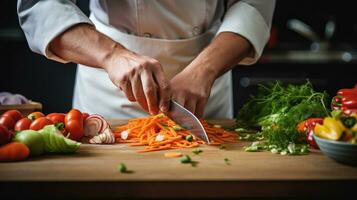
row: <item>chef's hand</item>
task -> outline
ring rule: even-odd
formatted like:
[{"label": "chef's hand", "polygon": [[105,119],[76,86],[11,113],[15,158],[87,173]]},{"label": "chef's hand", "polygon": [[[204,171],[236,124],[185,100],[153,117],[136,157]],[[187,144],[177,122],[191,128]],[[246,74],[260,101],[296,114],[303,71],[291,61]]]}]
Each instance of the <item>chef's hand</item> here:
[{"label": "chef's hand", "polygon": [[245,38],[237,34],[229,32],[222,32],[182,71],[172,79],[170,83],[172,90],[172,98],[192,112],[198,117],[202,117],[206,103],[210,95],[211,88],[215,80],[220,76],[235,66],[242,59],[247,56],[252,56],[254,53],[252,46]]},{"label": "chef's hand", "polygon": [[93,25],[83,24],[78,24],[68,29],[49,43],[49,48],[52,53],[66,61],[69,61],[97,68],[102,68],[106,70],[112,82],[118,87],[123,90],[127,97],[131,101],[137,101],[144,109],[152,114],[156,114],[159,110],[163,112],[168,111],[170,96],[171,95],[168,82],[165,79],[161,65],[157,60],[136,54],[128,50],[123,46],[97,31]]},{"label": "chef's hand", "polygon": [[108,64],[104,68],[107,72],[112,82],[126,94],[127,98],[131,101],[137,101],[141,106],[144,109],[151,114],[157,114],[159,111],[164,112],[168,111],[171,94],[169,85],[164,75],[162,67],[158,61],[149,57],[139,55],[128,50],[121,48],[114,53],[109,60]]},{"label": "chef's hand", "polygon": [[171,87],[172,91],[172,99],[182,105],[193,113],[199,118],[201,118],[203,114],[205,106],[210,95],[211,88],[214,82],[215,78],[212,74],[208,74],[204,71],[199,68],[192,65],[186,67],[183,71],[176,75],[170,82]]}]

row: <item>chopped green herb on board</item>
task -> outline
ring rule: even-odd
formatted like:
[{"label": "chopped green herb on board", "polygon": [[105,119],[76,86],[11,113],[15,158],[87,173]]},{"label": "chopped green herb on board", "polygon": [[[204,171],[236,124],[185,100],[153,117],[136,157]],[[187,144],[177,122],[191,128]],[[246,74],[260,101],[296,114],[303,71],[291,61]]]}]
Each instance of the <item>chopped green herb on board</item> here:
[{"label": "chopped green herb on board", "polygon": [[196,167],[198,163],[197,161],[193,161],[188,155],[184,155],[180,160],[181,163],[184,164],[191,164],[192,167]]},{"label": "chopped green herb on board", "polygon": [[191,142],[193,140],[193,136],[191,135],[187,135],[185,138],[186,141]]},{"label": "chopped green herb on board", "polygon": [[125,173],[127,170],[126,165],[124,163],[120,163],[118,166],[118,171],[122,172],[120,173]]},{"label": "chopped green herb on board", "polygon": [[231,165],[230,160],[228,158],[224,158],[225,164],[227,165]]},{"label": "chopped green herb on board", "polygon": [[185,155],[180,159],[181,163],[186,164],[191,162],[191,158],[187,155]]},{"label": "chopped green herb on board", "polygon": [[197,155],[203,152],[203,150],[199,149],[195,149],[191,152],[194,153],[196,155]]},{"label": "chopped green herb on board", "polygon": [[122,173],[133,173],[133,171],[127,169],[126,165],[124,163],[120,163],[117,167],[117,170]]}]

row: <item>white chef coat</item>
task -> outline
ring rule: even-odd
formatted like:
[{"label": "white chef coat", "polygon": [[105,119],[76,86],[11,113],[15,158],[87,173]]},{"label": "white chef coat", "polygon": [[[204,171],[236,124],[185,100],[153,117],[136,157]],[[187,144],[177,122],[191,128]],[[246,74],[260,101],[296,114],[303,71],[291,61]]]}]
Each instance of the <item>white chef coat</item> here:
[{"label": "white chef coat", "polygon": [[[30,47],[33,51],[44,55],[48,58],[64,63],[69,62],[52,53],[48,48],[48,44],[57,36],[72,26],[81,23],[95,24],[96,29],[131,50],[140,54],[153,57],[161,62],[166,76],[169,80],[191,62],[215,36],[222,32],[232,32],[240,35],[247,39],[253,46],[254,52],[242,60],[239,64],[245,65],[255,63],[260,56],[268,39],[276,0],[242,0],[238,1],[206,0],[90,0],[90,7],[91,14],[90,19],[75,5],[75,1],[65,0],[19,0],[17,5],[20,24],[24,32]],[[127,100],[124,94],[112,84],[104,70],[79,65],[77,69],[73,106],[87,112],[101,114],[107,118],[126,118],[139,117],[147,114],[138,105]],[[232,118],[233,112],[231,72],[227,72],[215,81],[205,110],[204,117],[215,118]]]}]

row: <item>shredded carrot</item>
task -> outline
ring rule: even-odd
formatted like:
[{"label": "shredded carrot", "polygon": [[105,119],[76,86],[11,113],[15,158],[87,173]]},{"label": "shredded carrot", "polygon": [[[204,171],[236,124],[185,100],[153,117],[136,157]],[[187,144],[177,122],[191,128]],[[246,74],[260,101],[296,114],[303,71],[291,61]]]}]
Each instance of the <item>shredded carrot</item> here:
[{"label": "shredded carrot", "polygon": [[[194,135],[190,141],[186,140],[186,136],[191,135],[189,131],[181,127],[164,114],[160,114],[144,118],[140,118],[129,120],[128,124],[122,126],[116,127],[114,134],[116,139],[116,143],[130,143],[129,146],[146,146],[143,150],[137,151],[141,153],[147,152],[171,149],[188,148],[197,147],[205,142],[195,136]],[[237,134],[231,132],[219,127],[214,127],[202,119],[201,122],[207,133],[210,140],[210,145],[219,145],[225,143],[232,143],[237,142]],[[123,139],[120,134],[125,131],[128,133],[127,139]]]},{"label": "shredded carrot", "polygon": [[164,157],[169,158],[175,158],[180,157],[184,154],[177,152],[166,152],[164,155]]}]

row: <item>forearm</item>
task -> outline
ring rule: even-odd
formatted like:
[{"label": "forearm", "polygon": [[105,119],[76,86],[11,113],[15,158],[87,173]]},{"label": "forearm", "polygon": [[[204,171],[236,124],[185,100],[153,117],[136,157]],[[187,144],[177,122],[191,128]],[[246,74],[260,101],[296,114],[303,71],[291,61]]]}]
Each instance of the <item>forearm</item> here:
[{"label": "forearm", "polygon": [[91,67],[102,68],[107,72],[110,79],[113,83],[124,92],[130,101],[137,101],[144,109],[152,114],[156,114],[160,111],[165,112],[168,110],[168,105],[170,98],[170,92],[169,85],[166,81],[162,68],[159,62],[152,58],[136,54],[128,50],[118,43],[112,40],[106,36],[95,30],[93,26],[85,24],[79,24],[67,30],[52,41],[49,45],[50,51],[54,53],[59,57],[65,60],[86,65]]},{"label": "forearm", "polygon": [[211,43],[211,44],[200,53],[188,67],[187,70],[194,70],[200,75],[209,79],[213,81],[221,75],[233,68],[237,63],[249,54],[252,53],[252,47],[250,43],[246,39],[239,35],[234,33],[227,32],[223,32],[218,35]]},{"label": "forearm", "polygon": [[120,51],[125,49],[125,48],[111,39],[96,30],[94,26],[87,24],[79,24],[70,28],[54,39],[49,45],[49,50],[61,58],[68,61],[85,65],[98,68],[105,68],[108,62],[111,58],[114,52]]}]

